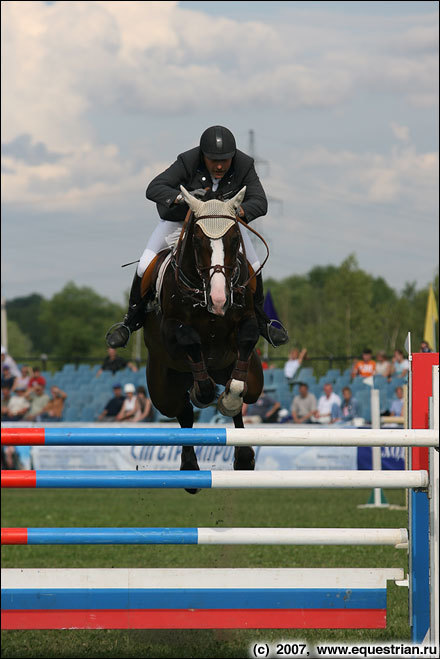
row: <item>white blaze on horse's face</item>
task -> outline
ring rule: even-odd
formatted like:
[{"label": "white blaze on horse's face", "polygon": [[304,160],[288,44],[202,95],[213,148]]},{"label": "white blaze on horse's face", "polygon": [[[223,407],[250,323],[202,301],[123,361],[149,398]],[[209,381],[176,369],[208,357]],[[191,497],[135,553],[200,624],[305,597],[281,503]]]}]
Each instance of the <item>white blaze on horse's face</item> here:
[{"label": "white blaze on horse's face", "polygon": [[[211,278],[210,295],[212,306],[212,311],[215,315],[224,316],[227,296],[226,285],[226,279],[223,272],[214,272]],[[211,268],[213,268],[217,265],[224,266],[224,249],[222,237],[217,239],[211,239],[210,242],[212,252],[211,257]]]}]

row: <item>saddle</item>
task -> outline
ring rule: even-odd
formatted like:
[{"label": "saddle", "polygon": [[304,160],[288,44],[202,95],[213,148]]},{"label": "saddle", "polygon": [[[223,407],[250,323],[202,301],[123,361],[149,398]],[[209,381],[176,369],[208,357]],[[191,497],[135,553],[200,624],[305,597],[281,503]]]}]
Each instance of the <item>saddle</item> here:
[{"label": "saddle", "polygon": [[158,291],[157,288],[159,271],[167,256],[171,257],[171,250],[167,248],[158,253],[151,262],[142,277],[141,288],[141,294],[143,299],[149,292],[155,293],[155,297],[159,297],[160,294],[161,282]]}]

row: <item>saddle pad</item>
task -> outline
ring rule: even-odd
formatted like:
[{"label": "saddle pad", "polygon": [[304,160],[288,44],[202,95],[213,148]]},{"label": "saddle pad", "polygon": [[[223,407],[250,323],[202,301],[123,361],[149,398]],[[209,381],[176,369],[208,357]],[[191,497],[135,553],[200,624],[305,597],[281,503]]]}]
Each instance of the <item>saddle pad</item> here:
[{"label": "saddle pad", "polygon": [[151,287],[152,291],[155,287],[154,276],[156,271],[158,260],[162,257],[165,250],[161,250],[153,259],[144,273],[142,277],[141,288],[141,294],[143,298]]},{"label": "saddle pad", "polygon": [[170,252],[164,259],[159,269],[155,283],[155,287],[156,301],[160,301],[161,290],[162,288],[165,272],[169,264],[171,259],[172,253]]}]

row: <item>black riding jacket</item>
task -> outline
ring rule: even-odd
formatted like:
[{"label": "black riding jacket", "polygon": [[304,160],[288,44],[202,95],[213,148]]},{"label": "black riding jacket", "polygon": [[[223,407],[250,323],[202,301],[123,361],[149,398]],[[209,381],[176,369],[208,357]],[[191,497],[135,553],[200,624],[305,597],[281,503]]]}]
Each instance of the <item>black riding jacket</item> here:
[{"label": "black riding jacket", "polygon": [[[162,219],[170,221],[184,221],[188,208],[185,203],[177,205],[173,203],[180,191],[181,184],[190,192],[197,189],[211,187],[212,179],[206,167],[199,146],[179,155],[174,163],[167,169],[152,180],[146,191],[146,197],[156,203],[159,215]],[[232,198],[246,185],[246,193],[242,205],[245,215],[243,219],[248,222],[267,213],[267,198],[254,167],[254,159],[237,149],[230,168],[220,181],[216,193],[207,194],[206,199],[217,198],[226,200]]]}]

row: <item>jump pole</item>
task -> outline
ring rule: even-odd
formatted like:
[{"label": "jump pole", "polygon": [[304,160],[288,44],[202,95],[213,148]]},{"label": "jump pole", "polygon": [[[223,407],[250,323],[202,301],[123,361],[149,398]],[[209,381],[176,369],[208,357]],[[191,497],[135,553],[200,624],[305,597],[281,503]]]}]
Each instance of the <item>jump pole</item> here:
[{"label": "jump pole", "polygon": [[308,429],[284,428],[280,429],[252,428],[239,429],[231,428],[147,428],[28,428],[6,427],[1,430],[1,445],[52,446],[160,446],[207,446],[345,446],[349,447],[364,446],[392,446],[439,447],[439,431],[432,429],[411,430],[405,429],[372,429],[324,428]]},{"label": "jump pole", "polygon": [[155,489],[196,488],[204,489],[219,488],[229,489],[234,488],[298,488],[302,489],[319,488],[340,488],[357,489],[369,487],[383,487],[396,489],[407,488],[426,489],[430,480],[426,470],[378,472],[346,470],[256,471],[107,471],[88,470],[73,471],[41,470],[37,471],[1,471],[1,488],[64,488],[151,488]]},{"label": "jump pole", "polygon": [[2,625],[4,629],[292,629],[378,629],[386,627],[386,605],[387,581],[401,582],[405,572],[399,568],[326,568],[154,569],[9,569],[2,572]]},{"label": "jump pole", "polygon": [[408,529],[358,528],[228,528],[223,527],[201,528],[58,528],[1,528],[1,545],[126,545],[242,545],[386,545],[401,549],[408,549]]}]

